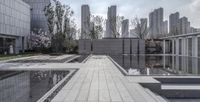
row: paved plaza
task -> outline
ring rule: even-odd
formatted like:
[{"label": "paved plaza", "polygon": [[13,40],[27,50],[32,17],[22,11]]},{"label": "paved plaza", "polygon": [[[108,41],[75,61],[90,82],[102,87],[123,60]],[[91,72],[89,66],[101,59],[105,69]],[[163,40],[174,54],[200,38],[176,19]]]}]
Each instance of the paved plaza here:
[{"label": "paved plaza", "polygon": [[126,78],[117,68],[107,56],[91,56],[86,62],[73,77],[63,88],[52,101],[53,102],[165,102],[165,100],[159,96],[152,94],[147,93],[143,87],[138,84],[138,82],[132,80],[134,80],[135,79]]},{"label": "paved plaza", "polygon": [[[60,91],[53,99],[52,102],[165,102],[166,100],[159,96],[142,87],[139,83],[140,81],[144,82],[155,81],[153,78],[149,77],[132,77],[124,76],[114,64],[110,59],[108,56],[103,56],[105,55],[100,56],[92,55],[87,58],[86,57],[85,63],[9,63],[1,62],[0,65],[0,69],[3,70],[52,70],[50,69],[57,70],[78,70],[76,73],[70,80]],[[34,59],[36,60],[42,58],[39,56],[34,56],[32,57],[17,59],[14,60],[28,59],[30,60]],[[69,57],[72,55],[65,55],[65,57]],[[48,57],[49,56],[44,56],[44,58]]]}]

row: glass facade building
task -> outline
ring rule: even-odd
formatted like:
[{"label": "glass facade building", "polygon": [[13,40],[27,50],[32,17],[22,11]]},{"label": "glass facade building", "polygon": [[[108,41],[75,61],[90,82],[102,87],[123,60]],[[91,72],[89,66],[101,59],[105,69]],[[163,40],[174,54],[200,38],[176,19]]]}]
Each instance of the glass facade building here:
[{"label": "glass facade building", "polygon": [[22,0],[25,2],[30,5],[31,9],[31,27],[32,31],[34,29],[39,30],[37,29],[42,29],[44,31],[48,32],[48,28],[47,21],[46,17],[44,13],[44,8],[48,5],[50,4],[50,0]]},{"label": "glass facade building", "polygon": [[[0,0],[0,51],[1,55],[3,52],[4,54],[9,53],[18,53],[21,51],[25,51],[23,50],[27,49],[27,40],[30,33],[30,6],[21,0]],[[9,51],[11,50],[11,47],[13,51]]]}]

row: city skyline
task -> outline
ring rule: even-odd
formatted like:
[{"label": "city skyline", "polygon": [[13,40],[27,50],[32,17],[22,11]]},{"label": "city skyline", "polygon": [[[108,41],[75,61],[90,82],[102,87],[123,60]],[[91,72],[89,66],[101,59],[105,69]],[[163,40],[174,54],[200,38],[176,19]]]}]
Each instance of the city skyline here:
[{"label": "city skyline", "polygon": [[200,24],[197,22],[200,22],[200,13],[198,4],[200,4],[200,1],[196,0],[174,0],[170,2],[168,1],[170,0],[151,0],[149,3],[149,0],[143,0],[137,1],[127,0],[123,1],[119,0],[104,1],[95,1],[95,2],[91,0],[60,0],[64,3],[70,5],[70,6],[74,11],[75,12],[74,16],[78,25],[79,29],[80,28],[81,10],[81,5],[86,4],[88,4],[90,7],[91,14],[95,15],[99,15],[104,17],[105,19],[107,16],[107,7],[109,7],[111,5],[116,5],[117,7],[117,15],[123,16],[128,19],[130,19],[136,17],[136,16],[140,18],[147,18],[150,12],[157,8],[162,7],[164,8],[164,20],[169,20],[169,16],[171,13],[180,12],[180,17],[186,16],[191,22],[191,26],[198,28],[200,28]]}]

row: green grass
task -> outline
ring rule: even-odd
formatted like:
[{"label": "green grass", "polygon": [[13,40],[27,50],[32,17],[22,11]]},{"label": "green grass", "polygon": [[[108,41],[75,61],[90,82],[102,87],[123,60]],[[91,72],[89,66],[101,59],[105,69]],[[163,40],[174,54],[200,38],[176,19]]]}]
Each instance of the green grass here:
[{"label": "green grass", "polygon": [[36,54],[20,54],[16,55],[0,55],[0,61],[8,60],[18,58],[27,57],[35,55]]}]

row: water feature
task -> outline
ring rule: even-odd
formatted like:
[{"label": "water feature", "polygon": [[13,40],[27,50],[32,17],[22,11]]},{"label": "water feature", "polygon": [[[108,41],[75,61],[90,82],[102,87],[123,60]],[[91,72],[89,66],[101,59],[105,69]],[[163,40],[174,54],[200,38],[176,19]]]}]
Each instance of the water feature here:
[{"label": "water feature", "polygon": [[68,62],[69,63],[80,63],[84,61],[88,56],[89,55],[80,55],[80,56]]},{"label": "water feature", "polygon": [[192,57],[177,56],[161,55],[121,55],[110,55],[110,57],[120,65],[128,74],[129,75],[151,75],[171,76],[176,75],[174,76],[185,75],[200,75],[200,66],[198,62],[200,62],[200,59]]},{"label": "water feature", "polygon": [[50,71],[44,70],[46,71],[0,71],[0,102],[35,102],[39,99],[47,92],[59,82],[68,74],[69,74],[69,71],[58,71],[48,70]]}]

